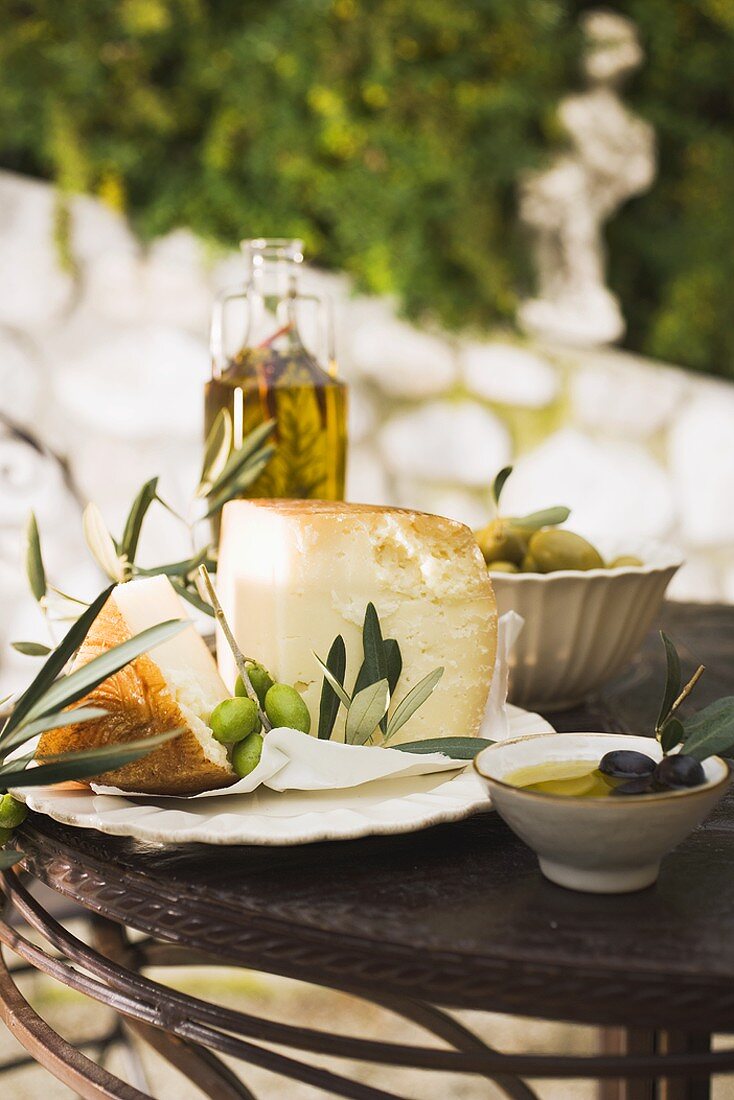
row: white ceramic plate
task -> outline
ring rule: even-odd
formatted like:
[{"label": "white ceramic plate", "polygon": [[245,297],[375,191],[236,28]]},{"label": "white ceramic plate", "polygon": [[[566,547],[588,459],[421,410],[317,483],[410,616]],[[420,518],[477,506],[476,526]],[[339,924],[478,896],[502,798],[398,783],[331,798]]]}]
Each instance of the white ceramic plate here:
[{"label": "white ceramic plate", "polygon": [[[406,833],[492,809],[483,784],[470,767],[458,772],[375,781],[357,788],[328,791],[301,791],[275,792],[262,787],[250,794],[193,800],[181,799],[127,798],[96,794],[88,788],[73,784],[27,790],[22,794],[29,808],[65,824],[155,844],[181,844],[195,842],[216,845],[293,845],[325,840],[351,839],[372,835]],[[551,726],[540,716],[510,706],[509,738],[533,733],[554,732]]]}]

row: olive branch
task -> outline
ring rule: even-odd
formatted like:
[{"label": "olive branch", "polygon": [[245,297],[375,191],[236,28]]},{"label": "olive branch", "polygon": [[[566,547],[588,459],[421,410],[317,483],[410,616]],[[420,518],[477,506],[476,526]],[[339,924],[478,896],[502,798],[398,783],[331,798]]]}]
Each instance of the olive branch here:
[{"label": "olive branch", "polygon": [[[346,709],[345,744],[360,745],[371,743],[379,730],[382,734],[381,747],[389,747],[395,735],[430,696],[443,675],[444,669],[440,667],[427,674],[393,707],[403,668],[403,659],[397,640],[383,637],[379,616],[371,601],[366,608],[362,631],[363,658],[351,693],[345,689],[346,665],[346,647],[342,634],[335,637],[325,661],[313,654],[324,675],[320,700],[318,734],[319,739],[332,739],[337,716],[342,705]],[[492,742],[478,738],[443,738],[417,741],[393,746],[404,751],[419,753],[441,752],[455,759],[468,759]]]},{"label": "olive branch", "polygon": [[[519,517],[503,517],[508,524],[530,531],[536,531],[544,527],[561,525],[569,518],[571,511],[567,506],[554,506]],[[491,491],[495,506],[497,517],[500,518],[500,499],[505,484],[513,472],[514,467],[510,465],[501,469],[495,477]]]},{"label": "olive branch", "polygon": [[734,753],[734,696],[722,697],[688,718],[681,720],[677,713],[680,706],[691,694],[706,669],[700,664],[687,683],[682,686],[681,662],[674,643],[664,631],[659,632],[665,650],[666,676],[662,700],[654,730],[664,752],[668,754],[680,747],[680,752],[701,761],[712,755]]},{"label": "olive branch", "polygon": [[416,684],[388,718],[388,711],[404,666],[399,646],[395,639],[384,639],[375,605],[370,602],[366,608],[362,630],[363,658],[351,695],[344,687],[346,668],[346,649],[343,637],[338,634],[330,648],[326,661],[313,654],[324,675],[320,703],[318,734],[319,739],[331,739],[340,705],[346,708],[345,743],[360,745],[370,742],[379,728],[382,733],[382,746],[386,745],[411,716],[429,697],[443,674],[443,667],[434,670]]},{"label": "olive branch", "polygon": [[[228,409],[223,409],[217,415],[207,438],[201,470],[188,518],[180,515],[159,493],[157,476],[146,482],[137,493],[129,510],[122,534],[117,539],[112,536],[97,505],[91,501],[84,509],[82,527],[86,544],[93,558],[109,580],[119,583],[135,578],[165,574],[178,594],[198,610],[213,616],[214,612],[205,590],[200,587],[197,579],[200,566],[216,569],[215,550],[210,542],[197,549],[197,538],[200,525],[219,513],[228,501],[242,494],[259,476],[276,452],[270,440],[275,426],[273,419],[263,423],[245,437],[240,447],[232,449],[233,432],[232,419]],[[26,529],[25,567],[30,589],[48,623],[75,620],[87,605],[85,601],[64,592],[48,582],[36,516],[31,512]],[[192,549],[189,558],[145,568],[139,565],[136,559],[145,520],[154,503],[164,508],[187,529]],[[52,648],[35,641],[18,641],[10,644],[21,654],[36,657],[47,656]]]},{"label": "olive branch", "polygon": [[[39,757],[32,751],[20,755],[19,749],[45,732],[63,727],[97,721],[108,713],[103,707],[83,705],[83,698],[97,686],[142,654],[174,636],[189,625],[188,620],[172,620],[153,626],[117,645],[75,670],[68,672],[68,666],[108,598],[114,586],[109,586],[90,604],[47,658],[31,683],[16,700],[0,726],[0,791],[46,785],[76,779],[87,779],[137,760],[182,732],[178,727],[158,735],[115,745]],[[25,818],[24,808],[7,796],[0,801],[0,826],[13,828]],[[22,858],[22,852],[0,850],[0,870],[9,867]],[[6,830],[0,839],[6,841],[10,832]]]}]

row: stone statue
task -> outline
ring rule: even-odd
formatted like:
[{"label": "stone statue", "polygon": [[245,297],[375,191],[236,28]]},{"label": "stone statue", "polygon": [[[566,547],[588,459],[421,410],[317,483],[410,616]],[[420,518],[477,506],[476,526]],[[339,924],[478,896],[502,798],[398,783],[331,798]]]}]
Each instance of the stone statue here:
[{"label": "stone statue", "polygon": [[605,287],[603,225],[626,200],[649,189],[655,174],[655,143],[652,128],[625,108],[618,91],[625,78],[642,63],[643,53],[633,24],[622,16],[605,10],[586,13],[582,23],[586,44],[583,66],[588,88],[580,94],[568,97],[559,105],[559,116],[570,146],[549,168],[528,174],[520,183],[520,217],[533,238],[538,284],[537,298],[523,302],[518,314],[521,325],[536,335],[579,345],[599,345],[617,340],[624,333],[624,322],[616,297]]}]

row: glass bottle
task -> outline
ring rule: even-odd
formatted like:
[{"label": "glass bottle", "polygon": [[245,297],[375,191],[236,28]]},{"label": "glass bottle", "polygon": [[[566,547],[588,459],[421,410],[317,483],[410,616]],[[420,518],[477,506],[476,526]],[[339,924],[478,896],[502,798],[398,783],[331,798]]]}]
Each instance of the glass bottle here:
[{"label": "glass bottle", "polygon": [[245,285],[222,293],[215,306],[211,329],[212,377],[205,387],[205,432],[207,436],[220,409],[229,409],[233,424],[233,450],[238,448],[247,434],[269,418],[275,419],[275,453],[259,477],[242,495],[249,497],[343,500],[345,476],[347,387],[336,376],[332,319],[328,301],[298,292],[298,271],[303,260],[302,241],[260,238],[241,242],[248,270]]}]

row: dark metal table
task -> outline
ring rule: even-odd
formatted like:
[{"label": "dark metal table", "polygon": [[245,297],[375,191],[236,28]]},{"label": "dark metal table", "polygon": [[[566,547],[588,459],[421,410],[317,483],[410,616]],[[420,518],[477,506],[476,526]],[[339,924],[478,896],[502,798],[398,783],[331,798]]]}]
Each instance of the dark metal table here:
[{"label": "dark metal table", "polygon": [[[300,1052],[485,1076],[495,1081],[509,1097],[527,1100],[536,1095],[526,1081],[546,1077],[598,1077],[605,1098],[704,1100],[712,1073],[734,1071],[734,1050],[710,1050],[710,1033],[734,1033],[734,795],[730,795],[709,820],[665,860],[658,884],[627,896],[592,896],[566,891],[541,878],[535,856],[492,814],[416,834],[282,849],[145,848],[126,840],[72,829],[33,814],[19,834],[27,873],[94,913],[94,947],[87,947],[53,919],[10,871],[4,878],[7,898],[50,947],[31,944],[23,927],[0,923],[0,940],[33,967],[117,1010],[131,1027],[210,1096],[225,1100],[253,1096],[213,1051],[356,1100],[383,1100],[396,1095],[303,1061]],[[414,1045],[378,1042],[281,1024],[208,1004],[143,977],[141,968],[182,962],[247,967],[357,994],[418,1024],[443,1043]],[[5,968],[0,969],[0,1014],[35,1059],[83,1096],[143,1100],[146,1094],[112,1076],[59,1038],[28,1006]],[[468,1008],[599,1025],[603,1039],[597,1056],[497,1053],[451,1016],[452,1008]],[[653,636],[627,672],[583,709],[551,716],[558,729],[643,732],[652,726],[662,672],[659,641]],[[685,661],[707,663],[698,704],[734,691],[734,608],[668,605],[663,618]],[[129,943],[125,927],[145,933],[141,942]],[[284,1054],[262,1043],[289,1048]]]}]

